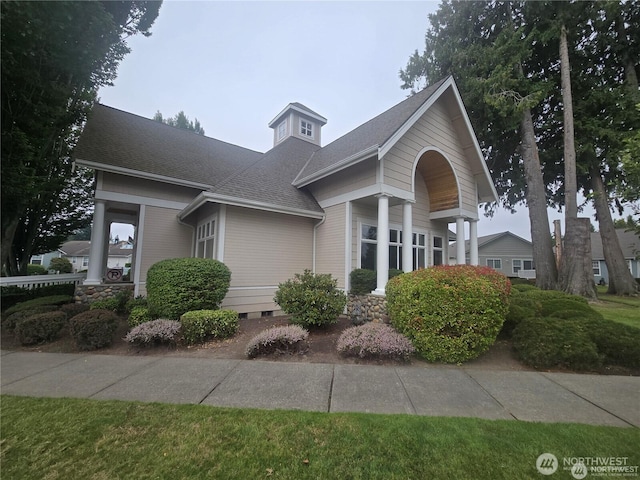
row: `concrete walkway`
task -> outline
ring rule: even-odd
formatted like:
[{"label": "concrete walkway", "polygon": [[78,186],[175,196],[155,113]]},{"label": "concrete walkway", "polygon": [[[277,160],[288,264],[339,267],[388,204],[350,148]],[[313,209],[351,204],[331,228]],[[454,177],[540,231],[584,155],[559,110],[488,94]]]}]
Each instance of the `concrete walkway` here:
[{"label": "concrete walkway", "polygon": [[412,414],[430,416],[454,416],[548,422],[569,422],[626,427],[640,427],[640,377],[630,377],[492,370],[460,367],[344,365],[167,357],[101,355],[97,354],[61,354],[1,351],[1,394],[43,397],[76,397],[103,400],[111,399],[150,402],[201,404],[232,407],[270,409],[291,409],[325,412],[352,412]]}]

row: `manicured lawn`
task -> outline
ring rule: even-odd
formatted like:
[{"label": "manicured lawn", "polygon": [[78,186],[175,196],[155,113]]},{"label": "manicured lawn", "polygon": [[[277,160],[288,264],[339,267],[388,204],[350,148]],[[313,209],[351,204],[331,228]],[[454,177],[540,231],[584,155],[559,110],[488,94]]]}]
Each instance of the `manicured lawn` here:
[{"label": "manicured lawn", "polygon": [[598,286],[598,297],[601,303],[594,303],[590,305],[607,319],[640,328],[640,297],[622,297],[614,295],[610,295],[606,294],[606,287]]},{"label": "manicured lawn", "polygon": [[[35,398],[2,396],[1,455],[3,479],[236,479],[421,479],[425,478],[476,479],[543,478],[534,467],[540,453],[554,453],[562,465],[563,457],[627,457],[630,465],[640,465],[640,429],[600,427],[571,424],[541,424],[510,421],[418,417],[401,415],[337,414],[229,409],[192,405],[183,406],[126,402]],[[558,471],[552,478],[572,478],[568,471]]]}]

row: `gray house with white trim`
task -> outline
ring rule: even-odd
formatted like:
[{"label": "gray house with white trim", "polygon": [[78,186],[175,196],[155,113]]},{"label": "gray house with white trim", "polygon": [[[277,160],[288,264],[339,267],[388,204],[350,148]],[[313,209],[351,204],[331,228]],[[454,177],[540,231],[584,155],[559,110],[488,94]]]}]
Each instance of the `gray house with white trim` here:
[{"label": "gray house with white trim", "polygon": [[[378,269],[376,294],[384,294],[389,267],[408,271],[448,261],[448,226],[455,222],[458,238],[469,238],[470,263],[478,263],[477,221],[479,204],[497,200],[496,191],[453,78],[448,77],[403,101],[323,147],[320,132],[327,119],[300,103],[290,103],[267,124],[274,130],[274,147],[263,153],[185,131],[99,104],[95,105],[73,155],[76,163],[96,171],[95,208],[87,286],[103,284],[106,266],[105,244],[112,221],[136,226],[131,276],[136,294],[145,294],[146,274],[151,265],[162,259],[189,256],[213,258],[224,262],[232,271],[231,286],[222,306],[250,315],[278,310],[272,299],[279,283],[307,269],[337,277],[339,287],[349,290],[349,273],[358,267]],[[457,258],[464,262],[464,249],[456,250]]]},{"label": "gray house with white trim", "polygon": [[[640,237],[632,231],[627,231],[624,229],[616,229],[616,233],[625,259],[631,273],[634,278],[640,278]],[[592,233],[591,238],[592,260],[594,279],[596,283],[602,282],[608,285],[609,281],[608,270],[604,257],[604,251],[601,237],[599,233]]]}]

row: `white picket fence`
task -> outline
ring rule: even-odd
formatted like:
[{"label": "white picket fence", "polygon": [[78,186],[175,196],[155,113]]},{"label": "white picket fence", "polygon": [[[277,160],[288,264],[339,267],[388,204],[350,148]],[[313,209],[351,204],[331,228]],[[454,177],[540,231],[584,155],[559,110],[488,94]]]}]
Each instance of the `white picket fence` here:
[{"label": "white picket fence", "polygon": [[535,270],[519,270],[518,273],[518,277],[520,278],[531,279],[535,279],[536,275]]},{"label": "white picket fence", "polygon": [[79,285],[86,277],[86,273],[76,273],[74,274],[62,274],[40,275],[25,276],[5,277],[0,277],[0,286],[18,286],[22,288],[31,289],[52,285],[69,284]]}]

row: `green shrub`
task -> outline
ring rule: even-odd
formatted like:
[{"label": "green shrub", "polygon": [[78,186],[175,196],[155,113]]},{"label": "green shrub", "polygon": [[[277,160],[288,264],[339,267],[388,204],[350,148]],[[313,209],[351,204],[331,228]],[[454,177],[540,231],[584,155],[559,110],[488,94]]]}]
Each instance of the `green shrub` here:
[{"label": "green shrub", "polygon": [[136,307],[148,307],[148,303],[146,297],[141,296],[137,296],[137,297],[129,299],[126,304],[125,306],[125,310],[126,312],[130,312]]},{"label": "green shrub", "polygon": [[354,295],[363,295],[371,293],[376,287],[376,272],[368,269],[356,269],[350,272],[350,293]]},{"label": "green shrub", "polygon": [[591,339],[596,345],[600,354],[604,355],[604,365],[616,365],[629,368],[640,368],[640,329],[608,320],[588,320],[588,329]]},{"label": "green shrub", "polygon": [[108,310],[113,312],[117,312],[119,308],[119,301],[115,298],[109,298],[105,299],[97,300],[89,304],[90,310]]},{"label": "green shrub", "polygon": [[544,317],[542,318],[528,318],[521,321],[516,328],[513,335],[515,349],[520,359],[529,365],[538,368],[564,367],[576,370],[591,370],[602,366],[603,356],[598,351],[598,347],[589,335],[587,325],[575,319],[560,319],[552,317]]},{"label": "green shrub", "polygon": [[60,311],[52,311],[32,315],[17,321],[15,327],[15,331],[16,339],[23,345],[29,345],[47,342],[56,339],[66,322],[67,318],[65,313]]},{"label": "green shrub", "polygon": [[127,289],[118,291],[114,297],[118,304],[116,312],[123,314],[127,312],[127,304],[132,298],[133,293],[132,290]]},{"label": "green shrub", "polygon": [[213,310],[219,307],[229,288],[231,273],[225,265],[217,260],[198,258],[180,258],[164,260],[152,265],[147,274],[147,298],[149,307],[154,314],[160,317],[172,319],[178,319],[184,313],[189,311],[206,309]]},{"label": "green shrub", "polygon": [[567,295],[566,298],[555,298],[544,301],[541,302],[541,307],[540,316],[553,316],[555,311],[568,310],[587,313],[594,311],[585,301],[576,301],[574,297],[576,297]]},{"label": "green shrub", "polygon": [[62,295],[73,296],[76,287],[72,284],[60,284],[58,285],[52,285],[31,289],[22,288],[17,286],[4,286],[0,287],[0,304],[3,309],[8,309],[19,303],[41,297],[57,295]]},{"label": "green shrub", "polygon": [[61,311],[65,312],[68,318],[71,318],[78,314],[89,310],[89,305],[82,303],[68,303],[70,304],[65,304],[60,307]]},{"label": "green shrub", "polygon": [[28,264],[27,267],[27,274],[28,276],[37,275],[46,275],[48,272],[46,268],[41,265],[33,264]]},{"label": "green shrub", "polygon": [[24,310],[27,310],[33,307],[47,305],[60,305],[72,302],[72,297],[68,295],[55,295],[49,296],[36,298],[15,304],[15,305],[5,311],[3,315],[5,318],[13,313]]},{"label": "green shrub", "polygon": [[[351,287],[349,293],[355,295],[365,295],[370,293],[377,288],[377,272],[369,269],[355,269],[350,274],[350,283]],[[403,271],[398,269],[389,269],[388,276],[389,280],[403,273]]]},{"label": "green shrub", "polygon": [[346,295],[337,288],[337,280],[333,279],[330,274],[315,274],[306,269],[303,274],[295,274],[294,278],[280,284],[273,299],[282,309],[286,313],[291,315],[290,322],[307,328],[311,326],[326,326],[337,322],[338,317],[343,311],[346,305],[347,299]]},{"label": "green shrub", "polygon": [[521,294],[517,291],[512,291],[509,303],[509,309],[504,322],[501,333],[509,337],[511,337],[513,331],[520,321],[526,318],[533,318],[540,317],[541,309],[541,304],[528,296]]},{"label": "green shrub", "polygon": [[129,315],[128,320],[129,327],[133,328],[139,325],[153,320],[153,317],[150,312],[148,308],[143,306],[137,306],[132,309]]},{"label": "green shrub", "polygon": [[116,314],[112,311],[108,310],[93,309],[79,314],[73,317],[69,322],[71,335],[80,350],[92,350],[105,347],[112,343],[113,335],[117,328],[118,318]]},{"label": "green shrub", "polygon": [[396,329],[410,338],[419,354],[429,361],[456,363],[470,360],[487,350],[495,341],[508,311],[510,283],[507,277],[490,268],[465,265],[440,266],[419,270],[396,277],[389,281],[386,288],[389,316]]},{"label": "green shrub", "polygon": [[238,313],[231,310],[198,310],[186,312],[181,316],[180,321],[182,328],[182,333],[185,343],[190,344],[203,342],[209,338],[225,338],[234,335],[238,328]]},{"label": "green shrub", "polygon": [[49,270],[51,270],[64,274],[68,273],[72,273],[73,269],[71,262],[67,258],[61,257],[52,258],[49,264]]},{"label": "green shrub", "polygon": [[59,310],[59,307],[54,305],[45,305],[41,306],[38,306],[12,313],[5,318],[2,323],[2,327],[6,329],[9,333],[15,330],[15,327],[18,321],[25,319],[29,317],[37,314],[55,311]]}]

